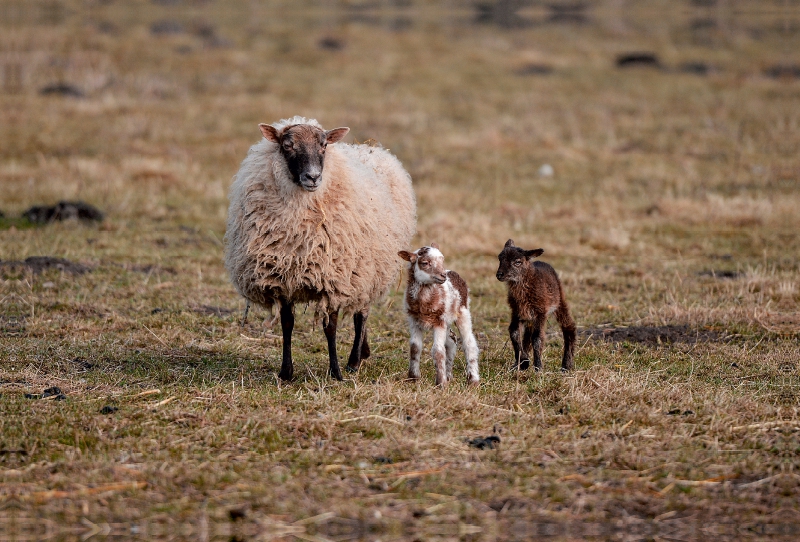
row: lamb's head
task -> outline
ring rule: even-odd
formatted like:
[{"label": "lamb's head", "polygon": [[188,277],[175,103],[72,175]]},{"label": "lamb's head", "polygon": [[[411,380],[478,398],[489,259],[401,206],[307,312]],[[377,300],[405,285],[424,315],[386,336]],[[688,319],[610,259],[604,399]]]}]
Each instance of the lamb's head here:
[{"label": "lamb's head", "polygon": [[269,124],[259,124],[262,133],[266,139],[278,145],[281,154],[285,159],[294,183],[306,190],[312,192],[316,191],[321,185],[325,154],[327,145],[338,142],[349,132],[349,128],[343,127],[326,131],[319,127],[311,124],[296,124],[287,126],[279,130]]},{"label": "lamb's head", "polygon": [[506,243],[502,251],[498,256],[499,262],[499,267],[496,274],[496,278],[502,282],[516,282],[521,280],[530,265],[530,260],[543,254],[543,249],[526,250],[516,246],[510,238]]},{"label": "lamb's head", "polygon": [[444,264],[444,257],[436,243],[431,243],[431,245],[423,247],[411,253],[406,251],[397,252],[399,256],[410,263],[414,278],[418,282],[422,284],[442,284],[447,280],[446,271]]}]

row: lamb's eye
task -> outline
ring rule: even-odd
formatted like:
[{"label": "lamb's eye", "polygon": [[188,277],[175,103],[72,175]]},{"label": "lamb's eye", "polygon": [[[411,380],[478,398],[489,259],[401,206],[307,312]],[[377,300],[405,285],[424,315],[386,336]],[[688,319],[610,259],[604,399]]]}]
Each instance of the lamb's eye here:
[{"label": "lamb's eye", "polygon": [[517,260],[512,264],[516,267],[518,267],[522,265],[522,261],[521,260]]},{"label": "lamb's eye", "polygon": [[427,267],[429,264],[429,262],[425,261],[421,261],[420,264],[421,267]]}]

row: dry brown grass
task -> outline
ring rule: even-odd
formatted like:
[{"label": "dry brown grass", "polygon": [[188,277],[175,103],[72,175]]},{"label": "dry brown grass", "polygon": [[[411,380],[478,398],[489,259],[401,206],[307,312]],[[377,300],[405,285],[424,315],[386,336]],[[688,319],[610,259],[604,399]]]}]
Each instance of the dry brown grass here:
[{"label": "dry brown grass", "polygon": [[[795,6],[723,1],[713,8],[610,2],[593,4],[587,24],[543,23],[551,13],[538,4],[516,15],[537,25],[513,29],[475,24],[472,5],[313,8],[195,3],[176,8],[142,1],[126,3],[0,3],[12,23],[0,35],[0,261],[47,254],[87,264],[93,271],[79,276],[50,271],[35,275],[2,267],[0,360],[0,535],[84,537],[94,532],[193,539],[520,539],[548,533],[565,540],[587,536],[645,538],[668,533],[691,540],[704,528],[730,540],[796,528],[798,493],[800,247],[797,79],[768,77],[765,68],[799,63]],[[237,325],[243,308],[223,272],[222,247],[229,181],[258,132],[256,124],[296,114],[317,117],[326,127],[349,125],[356,141],[377,140],[397,154],[413,176],[419,204],[419,242],[438,241],[452,266],[470,283],[483,380],[477,391],[459,382],[444,392],[434,388],[430,361],[418,385],[404,381],[407,340],[400,292],[393,292],[369,319],[373,356],[359,375],[341,384],[325,378],[325,346],[320,327],[302,313],[295,329],[296,382],[278,383],[279,330],[265,327],[271,315],[256,309],[244,330]],[[539,247],[560,273],[581,332],[574,375],[556,373],[560,339],[551,327],[544,374],[512,374],[503,286],[494,279],[496,255],[509,236],[522,246]],[[99,226],[69,223],[33,228],[16,217],[30,205],[80,198],[101,207],[109,217]],[[655,50],[667,69],[615,69],[615,54],[635,50]],[[53,82],[74,85],[83,98],[40,95]],[[679,65],[700,60],[714,67],[707,77],[679,72]],[[466,439],[499,435],[498,449],[477,450]],[[67,400],[24,398],[60,386]],[[520,75],[532,64],[552,67],[549,75]],[[324,37],[344,44],[339,51],[319,48]],[[544,163],[553,165],[554,176],[538,175]],[[344,325],[342,350],[353,327]]]}]

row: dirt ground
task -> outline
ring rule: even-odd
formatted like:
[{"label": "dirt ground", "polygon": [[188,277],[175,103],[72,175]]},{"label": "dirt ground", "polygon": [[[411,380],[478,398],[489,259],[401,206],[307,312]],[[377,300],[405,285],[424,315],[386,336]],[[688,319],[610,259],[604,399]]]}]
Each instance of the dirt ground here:
[{"label": "dirt ground", "polygon": [[[322,3],[162,0],[0,2],[0,540],[120,538],[190,540],[531,540],[793,540],[800,537],[800,189],[800,38],[800,12],[795,2],[752,1],[444,2],[393,1]],[[427,336],[420,382],[406,381],[408,345],[401,281],[373,308],[368,323],[372,356],[360,372],[339,383],[328,378],[325,339],[312,307],[298,307],[294,336],[295,380],[279,382],[281,331],[272,314],[255,306],[242,326],[244,307],[222,267],[228,187],[249,147],[261,138],[257,125],[298,114],[316,118],[326,127],[350,126],[347,142],[378,142],[398,156],[413,178],[418,204],[418,233],[410,250],[434,241],[468,284],[480,358],[481,386],[467,387],[459,353],[453,386],[436,389]],[[550,321],[542,373],[513,371],[504,286],[495,279],[497,255],[509,237],[524,248],[545,248],[542,258],[558,270],[579,329],[574,373],[560,374],[561,334]],[[79,213],[55,213],[67,220],[33,220],[26,209],[81,201],[98,209],[100,220],[82,220]],[[338,352],[345,354],[353,332],[352,319],[343,316]]]}]

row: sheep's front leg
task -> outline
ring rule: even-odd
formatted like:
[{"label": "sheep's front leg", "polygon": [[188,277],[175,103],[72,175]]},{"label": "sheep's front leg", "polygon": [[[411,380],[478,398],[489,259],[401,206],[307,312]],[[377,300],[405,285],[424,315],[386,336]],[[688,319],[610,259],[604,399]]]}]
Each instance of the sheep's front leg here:
[{"label": "sheep's front leg", "polygon": [[367,341],[367,332],[366,323],[369,311],[365,310],[364,311],[355,313],[353,318],[354,322],[354,343],[348,361],[346,368],[347,371],[353,373],[359,370],[362,360],[368,358],[370,354],[370,350]]},{"label": "sheep's front leg", "polygon": [[336,336],[339,312],[337,310],[328,314],[328,320],[327,324],[324,328],[324,332],[327,340],[330,366],[329,370],[330,376],[337,380],[342,381],[343,379],[339,365],[336,347]]},{"label": "sheep's front leg", "polygon": [[523,350],[519,366],[519,370],[527,370],[530,365],[530,354],[532,346],[532,331],[530,322],[525,322],[523,325],[524,329],[523,333],[522,350]]},{"label": "sheep's front leg", "polygon": [[421,375],[420,370],[420,358],[423,342],[423,331],[416,321],[409,319],[410,333],[410,346],[409,363],[408,378],[414,380],[419,379]]},{"label": "sheep's front leg", "polygon": [[433,344],[431,353],[434,361],[436,376],[436,385],[443,387],[447,386],[446,356],[446,351],[445,346],[448,333],[446,326],[438,326],[433,328]]},{"label": "sheep's front leg", "polygon": [[478,361],[479,351],[476,339],[472,330],[471,315],[468,310],[462,309],[456,322],[460,334],[462,339],[462,346],[465,353],[467,364],[467,380],[470,385],[477,385],[480,380],[478,368]]},{"label": "sheep's front leg", "polygon": [[520,320],[516,314],[512,314],[512,318],[509,327],[509,335],[514,351],[514,368],[518,370],[522,369],[523,356],[524,352],[521,340],[521,329],[522,325]]},{"label": "sheep's front leg", "polygon": [[286,381],[290,381],[293,376],[293,367],[291,347],[291,341],[294,323],[294,315],[293,304],[283,299],[280,304],[280,316],[283,339],[283,349],[281,369],[279,373],[279,379]]},{"label": "sheep's front leg", "polygon": [[447,380],[449,381],[453,379],[453,364],[457,349],[455,340],[455,336],[452,330],[448,330],[447,339],[445,344],[446,358],[446,366]]},{"label": "sheep's front leg", "polygon": [[534,368],[536,372],[542,370],[542,353],[546,335],[545,329],[546,327],[546,314],[540,314],[542,315],[537,315],[533,322],[532,329],[532,346],[534,361]]}]

